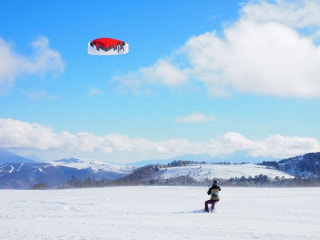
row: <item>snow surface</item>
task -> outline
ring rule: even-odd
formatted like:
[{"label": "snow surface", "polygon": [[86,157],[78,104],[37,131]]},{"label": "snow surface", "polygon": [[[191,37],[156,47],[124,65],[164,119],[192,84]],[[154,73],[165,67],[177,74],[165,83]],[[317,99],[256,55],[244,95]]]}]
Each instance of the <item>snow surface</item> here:
[{"label": "snow surface", "polygon": [[24,190],[0,190],[0,239],[10,239],[17,240],[52,239],[67,240],[71,239],[96,240],[106,239],[110,240],[129,239],[175,240],[186,239],[231,240],[254,239],[279,240],[286,239],[293,240],[301,240],[320,239],[320,188],[223,188],[220,194],[221,200],[217,205],[214,213],[203,213],[203,203],[208,198],[206,187],[141,187],[116,187],[89,189],[59,190],[44,190],[40,191]]},{"label": "snow surface", "polygon": [[224,179],[228,179],[234,177],[243,177],[241,176],[249,177],[249,176],[253,177],[261,174],[269,176],[270,178],[274,178],[277,176],[281,178],[292,178],[294,177],[284,172],[273,169],[263,166],[252,164],[231,165],[219,164],[193,164],[187,166],[177,167],[163,168],[153,177],[156,179],[167,179],[184,175],[188,175],[198,181],[206,179],[219,178]]}]

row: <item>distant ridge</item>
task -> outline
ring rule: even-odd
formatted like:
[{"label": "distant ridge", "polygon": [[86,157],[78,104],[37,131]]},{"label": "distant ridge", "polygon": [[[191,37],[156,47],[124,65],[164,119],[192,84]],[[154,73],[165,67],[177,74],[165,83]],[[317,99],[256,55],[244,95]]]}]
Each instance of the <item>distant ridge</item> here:
[{"label": "distant ridge", "polygon": [[[258,176],[265,176],[271,179],[293,179],[293,181],[288,183],[293,185],[295,184],[318,184],[320,179],[320,152],[315,153],[309,153],[302,155],[277,161],[264,161],[261,163],[256,164],[244,163],[231,164],[230,162],[212,163],[208,163],[184,160],[176,160],[171,163],[166,165],[160,164],[151,164],[137,169],[137,170],[121,179],[117,180],[118,183],[127,184],[131,182],[138,184],[141,183],[159,182],[167,180],[171,183],[182,181],[184,182],[189,181],[202,181],[215,178],[227,180],[236,177],[241,177],[248,178]],[[181,156],[184,158],[192,159],[187,156]],[[301,178],[307,180],[303,183],[303,180],[298,180]]]},{"label": "distant ridge", "polygon": [[184,182],[189,181],[190,184],[196,182],[201,183],[210,182],[214,179],[227,180],[233,178],[239,178],[243,177],[248,178],[252,178],[260,175],[266,176],[271,179],[292,179],[294,176],[279,170],[270,167],[247,163],[242,164],[220,163],[202,163],[191,161],[187,161],[177,160],[179,161],[174,161],[166,165],[152,164],[139,168],[130,174],[122,178],[115,181],[118,184],[136,184],[147,183],[145,184],[153,183],[170,182],[170,184],[175,184],[180,181]]},{"label": "distant ridge", "polygon": [[58,163],[60,162],[61,163],[79,163],[83,162],[79,159],[73,158],[70,158],[66,159],[62,159],[53,161]]},{"label": "distant ridge", "polygon": [[135,169],[135,167],[114,165],[92,160],[88,160],[72,158],[68,159],[63,159],[47,163],[15,163],[11,162],[11,163],[0,164],[0,189],[30,189],[37,184],[44,184],[50,188],[56,188],[61,185],[65,184],[72,179],[79,181],[83,181],[89,178],[92,179],[109,181],[117,179],[129,174]]},{"label": "distant ridge", "polygon": [[223,162],[238,163],[244,163],[242,162],[250,163],[254,163],[254,164],[263,162],[264,161],[275,161],[282,160],[278,158],[266,157],[254,157],[249,155],[247,151],[237,151],[233,153],[223,156],[212,156],[208,154],[187,154],[181,155],[166,159],[155,159],[140,161],[132,163],[128,165],[139,167],[145,166],[151,164],[167,164],[173,161],[179,160],[188,161],[202,162],[213,163]]},{"label": "distant ridge", "polygon": [[314,153],[309,153],[302,155],[290,158],[284,159],[278,162],[274,161],[263,162],[261,165],[269,166],[270,167],[274,167],[275,169],[283,171],[294,176],[305,177],[319,177],[320,175],[320,152],[316,152]]},{"label": "distant ridge", "polygon": [[[233,178],[245,178],[249,181],[272,179],[278,182],[281,178],[282,183],[297,184],[311,184],[320,183],[320,152],[316,153],[308,153],[303,155],[277,161],[266,161],[259,164],[219,162],[221,163],[209,163],[193,161],[175,160],[166,165],[162,164],[152,164],[137,168],[126,165],[116,165],[90,159],[79,159],[73,158],[57,160],[49,163],[28,163],[29,159],[21,157],[6,150],[0,149],[0,156],[5,159],[4,163],[0,164],[0,188],[29,189],[35,185],[43,183],[50,188],[55,188],[65,184],[74,178],[74,183],[88,179],[100,181],[99,180],[104,179],[104,183],[109,184],[129,184],[133,185],[138,184],[184,184],[205,183],[214,179],[218,179],[227,181]],[[204,156],[202,160],[209,156]]]},{"label": "distant ridge", "polygon": [[145,166],[151,164],[167,164],[177,160],[193,161],[200,162],[211,162],[214,160],[212,156],[208,154],[183,154],[185,155],[181,155],[174,157],[166,159],[156,159],[141,161],[131,163],[128,165],[140,167]]},{"label": "distant ridge", "polygon": [[8,151],[2,148],[0,148],[0,166],[1,164],[10,163],[36,163],[36,161],[20,156],[14,153]]}]

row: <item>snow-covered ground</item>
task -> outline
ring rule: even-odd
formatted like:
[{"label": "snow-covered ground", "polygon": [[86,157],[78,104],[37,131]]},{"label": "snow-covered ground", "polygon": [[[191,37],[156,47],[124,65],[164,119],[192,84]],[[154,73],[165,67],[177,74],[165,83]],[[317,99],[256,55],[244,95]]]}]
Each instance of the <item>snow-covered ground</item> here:
[{"label": "snow-covered ground", "polygon": [[274,240],[293,239],[297,240],[320,239],[320,188],[223,188],[220,194],[222,200],[217,205],[217,210],[212,213],[203,213],[203,202],[208,199],[206,187],[142,187],[117,187],[90,189],[33,191],[29,190],[0,190],[0,239],[32,240],[37,239],[76,239],[80,240],[97,239],[135,239],[139,240],[148,239],[156,240],[205,239],[223,240],[258,239]]},{"label": "snow-covered ground", "polygon": [[188,175],[196,180],[203,180],[207,178],[210,179],[216,178],[227,179],[234,177],[243,177],[241,176],[249,177],[253,177],[261,174],[269,176],[271,178],[279,177],[290,178],[294,177],[284,172],[273,169],[267,168],[266,166],[262,166],[253,164],[231,165],[217,164],[193,164],[190,165],[179,167],[162,168],[154,177],[156,179],[167,179],[184,175]]}]

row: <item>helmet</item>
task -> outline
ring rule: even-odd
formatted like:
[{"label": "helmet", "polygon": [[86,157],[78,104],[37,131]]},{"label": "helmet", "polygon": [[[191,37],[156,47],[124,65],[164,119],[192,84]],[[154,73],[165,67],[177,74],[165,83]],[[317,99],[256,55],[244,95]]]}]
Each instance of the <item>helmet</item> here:
[{"label": "helmet", "polygon": [[218,184],[218,181],[216,180],[213,181],[214,184]]}]

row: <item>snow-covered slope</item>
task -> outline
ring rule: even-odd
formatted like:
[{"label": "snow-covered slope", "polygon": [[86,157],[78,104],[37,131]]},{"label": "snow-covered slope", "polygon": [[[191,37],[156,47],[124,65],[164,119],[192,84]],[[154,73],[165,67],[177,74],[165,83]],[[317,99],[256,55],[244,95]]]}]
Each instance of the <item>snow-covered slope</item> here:
[{"label": "snow-covered slope", "polygon": [[289,173],[296,176],[320,176],[320,153],[309,153],[304,155],[279,161],[279,169],[280,169]]},{"label": "snow-covered slope", "polygon": [[284,172],[269,168],[265,166],[261,166],[253,164],[232,165],[216,164],[192,164],[187,166],[177,167],[162,168],[152,177],[155,179],[167,179],[182,176],[189,176],[193,178],[198,181],[206,179],[220,178],[221,179],[228,179],[234,177],[243,177],[241,176],[249,177],[249,176],[253,177],[261,174],[269,176],[271,178],[279,177],[290,178],[294,177]]},{"label": "snow-covered slope", "polygon": [[128,174],[135,170],[136,168],[131,166],[123,165],[118,165],[110,164],[103,162],[95,160],[94,160],[70,158],[68,159],[63,159],[54,161],[50,163],[51,165],[56,166],[62,166],[74,168],[78,169],[82,169],[91,168],[94,172],[101,171],[107,171],[119,173],[124,174]]},{"label": "snow-covered slope", "polygon": [[277,169],[288,173],[289,174],[296,176],[311,177],[320,177],[320,152],[316,153],[309,153],[299,156],[294,157],[292,158],[284,159],[278,162],[272,161],[266,162],[261,163],[266,166],[271,166]]}]

